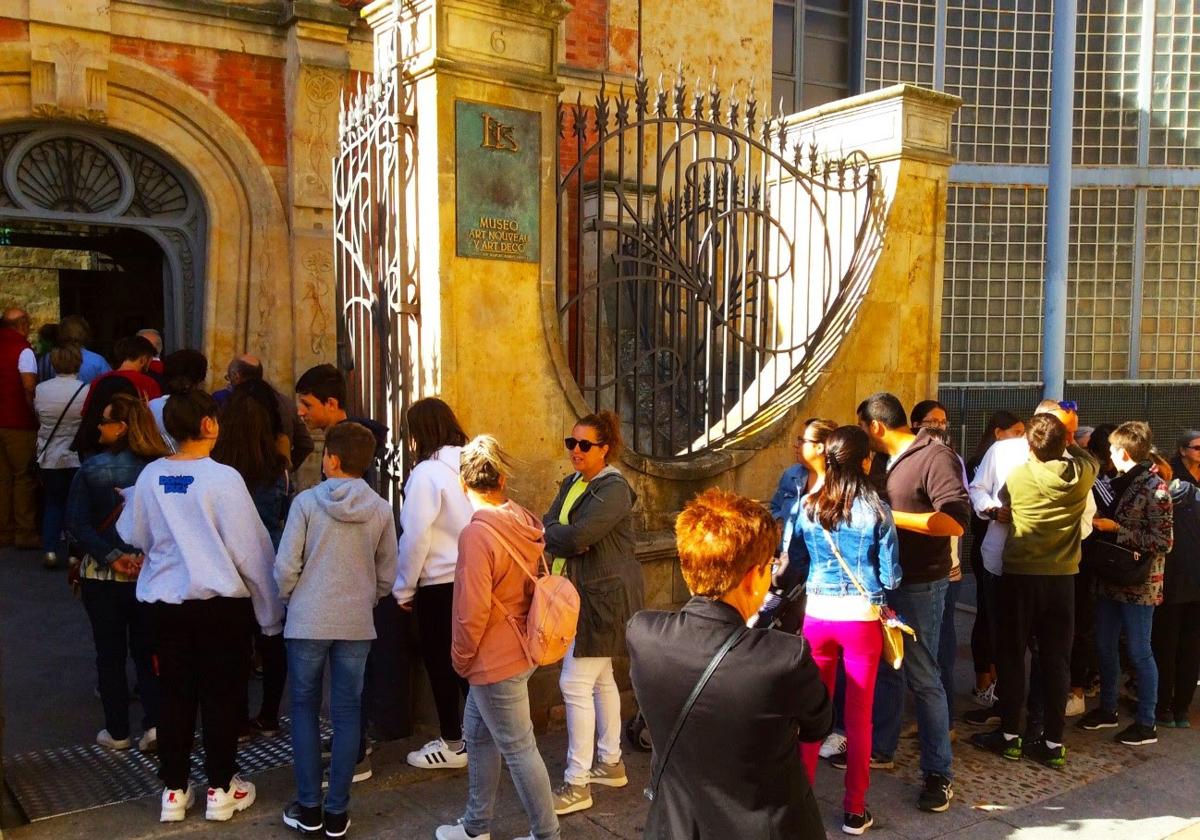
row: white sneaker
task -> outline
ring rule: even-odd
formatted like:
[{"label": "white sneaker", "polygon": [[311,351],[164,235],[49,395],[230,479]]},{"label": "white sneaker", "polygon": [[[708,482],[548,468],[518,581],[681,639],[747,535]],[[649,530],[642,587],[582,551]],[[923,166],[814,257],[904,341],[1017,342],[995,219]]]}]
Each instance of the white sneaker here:
[{"label": "white sneaker", "polygon": [[468,834],[465,829],[460,818],[455,824],[439,826],[436,830],[435,835],[436,840],[490,840],[490,833],[486,833],[473,836]]},{"label": "white sneaker", "polygon": [[412,766],[424,769],[452,769],[466,767],[469,763],[464,741],[463,747],[457,751],[451,750],[443,739],[439,738],[425,744],[421,749],[407,754],[407,762]]},{"label": "white sneaker", "polygon": [[207,795],[206,820],[225,821],[230,819],[234,813],[247,809],[254,803],[256,796],[256,790],[253,784],[244,780],[240,776],[235,774],[231,779],[228,790],[209,787]]},{"label": "white sneaker", "polygon": [[127,750],[131,748],[132,742],[130,738],[118,739],[113,738],[107,729],[103,729],[96,735],[96,743],[101,746],[114,750]]},{"label": "white sneaker", "polygon": [[1068,696],[1065,709],[1065,717],[1073,717],[1081,715],[1086,712],[1086,703],[1084,698],[1071,693]]},{"label": "white sneaker", "polygon": [[190,783],[185,789],[163,789],[161,799],[160,822],[172,822],[183,821],[186,816],[186,812],[194,802],[194,789]]},{"label": "white sneaker", "polygon": [[978,705],[984,708],[989,708],[996,702],[995,689],[996,683],[993,681],[987,688],[981,691],[977,688],[972,688],[972,699]]},{"label": "white sneaker", "polygon": [[819,757],[827,759],[847,752],[847,740],[845,735],[837,732],[832,732],[824,741],[821,746],[819,752]]},{"label": "white sneaker", "polygon": [[138,742],[138,749],[142,752],[156,752],[157,748],[157,734],[156,727],[150,727],[142,736]]}]

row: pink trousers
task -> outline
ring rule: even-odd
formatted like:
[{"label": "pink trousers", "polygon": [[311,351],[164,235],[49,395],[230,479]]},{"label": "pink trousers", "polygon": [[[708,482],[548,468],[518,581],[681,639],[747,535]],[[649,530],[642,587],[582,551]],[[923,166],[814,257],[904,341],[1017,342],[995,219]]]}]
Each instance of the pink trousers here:
[{"label": "pink trousers", "polygon": [[[846,677],[844,718],[847,740],[847,754],[846,787],[843,806],[846,813],[862,813],[865,806],[869,780],[869,766],[872,743],[872,712],[874,688],[882,650],[882,632],[878,621],[828,621],[809,617],[805,619],[803,631],[830,697],[834,696],[839,655],[844,662]],[[803,743],[801,750],[810,781],[814,782],[820,743]]]}]

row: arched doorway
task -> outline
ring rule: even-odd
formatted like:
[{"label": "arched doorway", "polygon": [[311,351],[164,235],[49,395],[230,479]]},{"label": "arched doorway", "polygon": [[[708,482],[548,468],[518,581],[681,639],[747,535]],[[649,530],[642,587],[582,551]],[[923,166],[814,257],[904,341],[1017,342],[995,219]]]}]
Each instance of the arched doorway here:
[{"label": "arched doorway", "polygon": [[[129,136],[100,128],[26,122],[0,128],[0,261],[9,271],[25,269],[42,280],[39,288],[29,283],[27,290],[44,310],[57,309],[53,317],[80,313],[92,322],[101,351],[116,338],[145,326],[160,328],[169,347],[204,345],[204,246],[206,212],[197,188],[185,171],[166,156]],[[45,298],[54,295],[57,307]]]}]

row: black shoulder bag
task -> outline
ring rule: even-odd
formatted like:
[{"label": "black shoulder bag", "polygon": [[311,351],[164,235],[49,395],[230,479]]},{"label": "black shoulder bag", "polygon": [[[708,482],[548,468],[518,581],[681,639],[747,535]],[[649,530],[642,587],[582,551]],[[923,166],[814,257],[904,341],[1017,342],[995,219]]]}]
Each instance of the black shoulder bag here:
[{"label": "black shoulder bag", "polygon": [[656,796],[660,782],[674,744],[690,712],[702,691],[725,656],[749,631],[746,626],[737,626],[710,661],[683,706],[668,739],[656,768],[653,769],[649,785],[644,790],[644,794],[648,800],[653,801]]}]

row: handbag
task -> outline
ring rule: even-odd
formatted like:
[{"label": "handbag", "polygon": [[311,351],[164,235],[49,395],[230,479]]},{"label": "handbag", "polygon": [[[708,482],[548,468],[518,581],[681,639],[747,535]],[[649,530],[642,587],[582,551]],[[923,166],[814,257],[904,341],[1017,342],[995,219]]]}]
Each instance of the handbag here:
[{"label": "handbag", "polygon": [[[79,596],[80,592],[82,576],[82,567],[85,561],[84,556],[77,556],[73,551],[68,559],[67,572],[68,583],[73,595]],[[110,513],[96,529],[96,533],[102,533],[114,525],[123,511],[125,503],[123,497]]]},{"label": "handbag", "polygon": [[89,384],[84,381],[74,393],[61,412],[37,457],[38,463],[46,452],[67,413],[82,390]]},{"label": "handbag", "polygon": [[1126,587],[1144,584],[1149,578],[1154,555],[1150,553],[1143,553],[1121,546],[1111,539],[1097,538],[1087,544],[1087,566],[1096,577],[1111,585]]},{"label": "handbag", "polygon": [[[915,642],[917,638],[915,631],[902,620],[891,608],[885,605],[878,608],[881,625],[883,641],[881,658],[890,664],[894,670],[898,670],[902,665],[904,653],[904,634],[909,634]],[[822,528],[830,547],[845,573],[861,594],[869,600],[869,596],[855,574],[851,570],[838,549],[829,531]]]},{"label": "handbag", "polygon": [[709,662],[680,711],[657,764],[652,770],[650,782],[643,792],[648,800],[653,801],[657,794],[662,775],[666,767],[674,744],[697,699],[724,657],[748,632],[748,627],[739,624],[731,633]]}]

